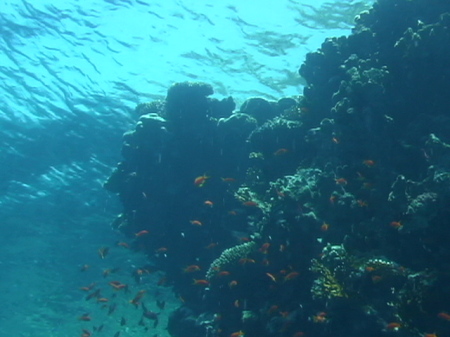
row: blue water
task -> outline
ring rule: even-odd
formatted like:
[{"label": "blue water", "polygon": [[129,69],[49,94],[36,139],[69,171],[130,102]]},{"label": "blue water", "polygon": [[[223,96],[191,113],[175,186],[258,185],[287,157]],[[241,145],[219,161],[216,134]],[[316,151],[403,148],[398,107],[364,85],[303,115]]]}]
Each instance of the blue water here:
[{"label": "blue water", "polygon": [[[121,137],[136,121],[135,106],[140,103],[164,98],[168,87],[176,81],[202,81],[212,84],[217,98],[232,96],[239,105],[248,97],[257,96],[271,99],[302,94],[303,83],[297,72],[307,52],[316,50],[326,37],[349,35],[354,16],[373,1],[315,1],[299,0],[219,1],[205,4],[201,1],[177,0],[153,1],[145,0],[65,1],[61,0],[13,1],[5,0],[0,7],[0,90],[0,139],[2,143],[0,174],[0,231],[0,284],[2,291],[2,305],[0,309],[0,336],[75,336],[81,334],[80,313],[91,311],[78,287],[89,284],[105,268],[113,267],[97,257],[97,248],[121,240],[121,235],[110,230],[109,223],[120,210],[118,199],[102,190],[102,184],[120,158]],[[112,260],[124,270],[144,261],[142,255],[116,250],[111,252]],[[135,336],[133,328],[120,327],[112,318],[104,317],[110,336],[120,329],[122,336]],[[177,303],[172,294],[157,294],[163,298],[171,298],[175,307]],[[89,263],[92,269],[80,273],[80,266]],[[106,315],[99,309],[98,315]]]}]

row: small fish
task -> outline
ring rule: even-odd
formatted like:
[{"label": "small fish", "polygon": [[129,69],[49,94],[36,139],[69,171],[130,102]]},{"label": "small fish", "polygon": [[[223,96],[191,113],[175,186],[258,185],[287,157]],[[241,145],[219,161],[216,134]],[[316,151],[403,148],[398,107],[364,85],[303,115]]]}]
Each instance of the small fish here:
[{"label": "small fish", "polygon": [[211,249],[217,246],[218,244],[217,242],[213,242],[211,243],[204,248],[206,249]]},{"label": "small fish", "polygon": [[163,310],[165,307],[166,302],[164,301],[162,301],[156,300],[157,307],[161,310]]},{"label": "small fish", "polygon": [[210,177],[204,174],[204,175],[196,177],[194,181],[194,185],[198,187],[203,187],[206,182]]},{"label": "small fish", "polygon": [[329,224],[324,222],[321,226],[320,229],[320,230],[324,232],[327,231],[328,231],[328,230],[330,226]]},{"label": "small fish", "polygon": [[275,156],[280,156],[285,154],[289,152],[289,150],[285,148],[281,148],[279,149],[272,154]]},{"label": "small fish", "polygon": [[265,243],[259,248],[259,252],[261,252],[263,254],[268,254],[268,250],[270,246],[270,243]]},{"label": "small fish", "polygon": [[268,314],[271,315],[277,312],[279,312],[279,308],[278,305],[272,305],[268,310]]},{"label": "small fish", "polygon": [[223,176],[221,179],[223,182],[231,183],[236,181],[236,180],[235,178],[227,177],[224,178]]},{"label": "small fish", "polygon": [[199,271],[202,269],[197,265],[190,265],[188,266],[183,269],[184,273],[189,273]]},{"label": "small fish", "polygon": [[161,247],[157,249],[156,248],[155,253],[164,253],[168,251],[168,248],[166,247]]},{"label": "small fish", "polygon": [[224,277],[230,275],[230,272],[228,271],[222,271],[218,272],[216,276],[219,277]]},{"label": "small fish", "polygon": [[401,221],[392,221],[390,224],[390,226],[396,229],[401,229],[403,227],[403,223],[402,225]]},{"label": "small fish", "polygon": [[168,277],[164,276],[162,277],[157,281],[157,285],[160,286],[162,286],[166,284],[167,282],[167,278]]},{"label": "small fish", "polygon": [[112,304],[108,307],[108,315],[110,315],[115,312],[117,306],[118,305],[114,303]]},{"label": "small fish", "polygon": [[327,320],[327,313],[325,312],[319,312],[317,315],[313,316],[313,322],[316,323],[325,323]]},{"label": "small fish", "polygon": [[254,263],[257,262],[253,259],[249,258],[242,258],[237,262],[242,265],[250,263]]},{"label": "small fish", "polygon": [[363,162],[362,162],[365,166],[369,167],[373,167],[375,165],[375,161],[374,160],[366,159],[368,160],[363,160]]},{"label": "small fish", "polygon": [[386,325],[386,329],[388,330],[392,330],[395,331],[399,329],[402,325],[400,323],[396,322],[391,322]]},{"label": "small fish", "polygon": [[85,329],[82,329],[82,332],[81,337],[87,337],[91,336],[91,332]]},{"label": "small fish", "polygon": [[211,201],[209,200],[205,200],[207,201],[204,201],[204,205],[209,207],[213,207],[214,205],[215,204]]},{"label": "small fish", "polygon": [[95,298],[99,298],[100,296],[100,289],[96,289],[93,293],[87,295],[85,299],[87,301],[95,297]]},{"label": "small fish", "polygon": [[158,317],[159,313],[156,313],[152,311],[148,310],[144,304],[145,303],[142,303],[143,315],[143,317],[154,321],[154,328],[156,328],[159,322],[159,321]]},{"label": "small fish", "polygon": [[231,281],[230,281],[228,285],[230,289],[238,285],[238,281],[234,280],[233,280]]},{"label": "small fish", "polygon": [[244,202],[241,204],[247,207],[258,207],[258,203],[254,201],[247,201],[245,202]]},{"label": "small fish", "polygon": [[135,296],[135,297],[131,300],[129,302],[137,307],[141,301],[141,300],[144,296],[146,292],[146,290],[140,290]]},{"label": "small fish", "polygon": [[114,288],[113,289],[118,291],[119,290],[123,290],[121,289],[127,290],[128,286],[127,284],[124,284],[118,281],[112,281],[108,283],[110,284],[108,285],[110,285]]},{"label": "small fish", "polygon": [[97,302],[100,303],[105,303],[109,301],[109,299],[104,297],[99,297],[101,298],[97,298]]},{"label": "small fish", "polygon": [[189,222],[193,225],[198,226],[202,226],[202,222],[201,222],[198,220],[192,220]]},{"label": "small fish", "polygon": [[97,332],[101,332],[104,326],[104,324],[99,325],[101,326],[95,327],[94,325],[93,330]]},{"label": "small fish", "polygon": [[295,333],[291,336],[294,337],[301,337],[305,336],[305,333],[303,331],[299,331]]},{"label": "small fish", "polygon": [[84,321],[90,321],[93,319],[88,315],[90,314],[86,313],[84,314],[78,318],[79,320]]},{"label": "small fish", "polygon": [[89,269],[90,267],[90,265],[86,264],[84,264],[80,269],[81,272],[83,272]]},{"label": "small fish", "polygon": [[114,335],[113,337],[119,337],[120,335],[120,331],[117,331]]},{"label": "small fish", "polygon": [[120,268],[114,268],[110,269],[104,269],[102,273],[103,277],[107,277],[108,276],[112,273],[116,273],[119,269]]},{"label": "small fish", "polygon": [[193,279],[193,285],[203,286],[207,286],[209,285],[209,281],[208,281],[204,279]]},{"label": "small fish", "polygon": [[344,178],[339,178],[335,179],[335,181],[336,185],[340,185],[344,186],[348,184],[348,181]]},{"label": "small fish", "polygon": [[295,279],[299,274],[300,273],[294,271],[289,273],[284,277],[284,281],[287,281]]},{"label": "small fish", "polygon": [[149,234],[149,231],[146,230],[142,230],[136,233],[135,234],[136,237],[141,237],[146,235]]},{"label": "small fish", "polygon": [[89,284],[91,285],[80,287],[79,289],[83,291],[89,291],[96,285],[95,281],[94,283]]},{"label": "small fish", "polygon": [[437,314],[438,317],[444,320],[449,321],[450,321],[450,314],[449,314],[446,312],[441,312]]},{"label": "small fish", "polygon": [[109,248],[107,247],[100,247],[98,250],[98,254],[101,259],[105,259],[109,252]]},{"label": "small fish", "polygon": [[125,248],[129,248],[129,244],[125,242],[117,242],[117,244],[115,245]]},{"label": "small fish", "polygon": [[277,282],[276,278],[273,274],[269,273],[266,273],[266,274],[273,282]]},{"label": "small fish", "polygon": [[122,326],[126,325],[126,319],[123,317],[122,316],[120,323],[121,327]]},{"label": "small fish", "polygon": [[245,333],[241,330],[234,332],[230,334],[230,337],[239,337],[245,335]]}]

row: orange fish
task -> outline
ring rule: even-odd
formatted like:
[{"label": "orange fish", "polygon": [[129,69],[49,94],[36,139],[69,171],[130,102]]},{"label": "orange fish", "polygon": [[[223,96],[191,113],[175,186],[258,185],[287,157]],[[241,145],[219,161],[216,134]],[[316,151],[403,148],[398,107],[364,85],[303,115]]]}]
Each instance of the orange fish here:
[{"label": "orange fish", "polygon": [[365,166],[369,167],[373,167],[375,165],[375,161],[373,160],[367,159],[369,160],[363,160],[363,162],[362,162]]},{"label": "orange fish", "polygon": [[378,283],[382,281],[383,277],[380,275],[373,275],[371,278],[373,283]]},{"label": "orange fish", "polygon": [[439,312],[437,316],[442,319],[448,321],[450,321],[450,314],[449,314],[446,312]]},{"label": "orange fish", "polygon": [[390,226],[396,229],[401,229],[403,227],[403,223],[402,225],[401,221],[392,221],[390,224]]},{"label": "orange fish", "polygon": [[132,300],[128,301],[132,304],[137,307],[138,307],[141,300],[144,296],[146,292],[146,290],[140,290],[135,296]]},{"label": "orange fish", "polygon": [[313,322],[316,323],[325,323],[327,319],[327,313],[325,312],[319,312],[317,315],[313,316]]},{"label": "orange fish", "polygon": [[198,220],[192,220],[189,222],[193,225],[200,226],[202,226],[202,222],[201,222]]},{"label": "orange fish", "polygon": [[236,286],[237,286],[238,282],[235,280],[231,280],[233,281],[230,281],[228,285],[230,289]]},{"label": "orange fish", "polygon": [[206,286],[210,285],[209,284],[209,281],[202,279],[193,279],[193,285]]},{"label": "orange fish", "polygon": [[128,287],[127,285],[122,283],[118,281],[111,281],[110,283],[109,281],[109,285],[111,285],[115,291],[116,290],[127,289]]},{"label": "orange fish", "polygon": [[97,298],[97,302],[102,303],[108,302],[110,300],[108,298],[100,297],[102,298]]},{"label": "orange fish", "polygon": [[268,310],[268,314],[270,315],[275,313],[279,311],[279,309],[278,305],[272,305]]},{"label": "orange fish", "polygon": [[289,150],[285,148],[281,148],[279,149],[273,153],[273,155],[278,156],[283,155],[289,152]]},{"label": "orange fish", "polygon": [[329,224],[325,223],[323,223],[320,228],[320,230],[324,232],[327,231],[328,231],[328,230],[330,226]]},{"label": "orange fish", "polygon": [[247,258],[241,258],[238,262],[243,265],[249,263],[254,263],[257,262],[253,259]]},{"label": "orange fish", "polygon": [[437,333],[425,333],[423,337],[439,337],[435,334]]},{"label": "orange fish", "polygon": [[213,207],[214,203],[212,201],[208,200],[206,200],[205,202],[204,200],[204,205],[205,205],[209,207]]},{"label": "orange fish", "polygon": [[330,204],[334,205],[338,197],[337,196],[332,194],[329,199]]},{"label": "orange fish", "polygon": [[261,252],[263,254],[268,254],[268,250],[270,246],[270,243],[265,243],[259,248],[259,252]]},{"label": "orange fish", "polygon": [[347,185],[348,181],[344,178],[338,178],[336,179],[335,180],[335,181],[337,185],[341,185],[343,186]]},{"label": "orange fish", "polygon": [[95,283],[91,283],[91,284],[87,286],[81,287],[78,289],[85,291],[89,291],[97,284]]},{"label": "orange fish", "polygon": [[287,281],[295,279],[299,274],[299,273],[294,271],[292,272],[291,272],[284,277],[284,281]]},{"label": "orange fish", "polygon": [[233,178],[228,177],[226,178],[221,177],[223,178],[220,179],[224,182],[228,182],[229,183],[234,182],[237,180]]},{"label": "orange fish", "polygon": [[217,242],[213,242],[211,243],[204,248],[206,249],[211,249],[217,246],[218,244]]},{"label": "orange fish", "polygon": [[245,335],[245,333],[241,330],[234,332],[230,334],[230,337],[239,337]]},{"label": "orange fish", "polygon": [[254,201],[248,201],[241,203],[245,206],[250,207],[257,207],[258,205],[258,203]]},{"label": "orange fish", "polygon": [[189,273],[199,271],[202,269],[197,265],[190,265],[186,267],[182,270],[186,273]]},{"label": "orange fish", "polygon": [[215,276],[220,277],[224,277],[230,275],[230,272],[228,271],[221,271]]},{"label": "orange fish", "polygon": [[303,331],[299,331],[295,333],[294,333],[292,337],[301,337],[305,336],[305,333]]},{"label": "orange fish", "polygon": [[117,242],[117,246],[120,246],[125,248],[129,248],[129,247],[128,243],[124,242]]},{"label": "orange fish", "polygon": [[398,330],[401,326],[401,324],[397,322],[391,322],[386,325],[386,329],[389,330],[394,330],[394,331]]},{"label": "orange fish", "polygon": [[358,206],[361,207],[368,207],[368,205],[367,201],[361,200],[363,199],[358,199],[357,202]]},{"label": "orange fish", "polygon": [[135,234],[136,237],[139,237],[144,236],[150,233],[148,232],[150,231],[144,230],[142,230],[136,233]]},{"label": "orange fish", "polygon": [[210,177],[204,174],[204,175],[196,177],[194,181],[194,185],[198,187],[203,187],[206,182]]}]

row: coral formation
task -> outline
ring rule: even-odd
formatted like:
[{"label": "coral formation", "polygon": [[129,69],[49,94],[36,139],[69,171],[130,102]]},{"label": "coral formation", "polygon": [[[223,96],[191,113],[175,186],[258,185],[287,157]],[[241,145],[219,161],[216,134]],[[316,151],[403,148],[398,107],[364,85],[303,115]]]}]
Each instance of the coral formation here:
[{"label": "coral formation", "polygon": [[[231,336],[328,336],[332,330],[334,336],[421,336],[434,331],[441,337],[449,334],[450,297],[443,289],[448,282],[450,171],[449,107],[450,61],[448,57],[450,4],[439,0],[378,0],[370,10],[359,14],[351,36],[327,39],[318,51],[309,53],[299,71],[307,83],[302,96],[270,102],[260,98],[249,99],[237,112],[231,98],[220,101],[208,97],[213,93],[212,86],[201,83],[178,83],[169,89],[165,102],[138,106],[137,114],[141,116],[135,130],[124,134],[123,159],[104,186],[120,196],[125,209],[116,221],[116,227],[134,238],[136,247],[147,252],[153,263],[165,273],[184,303],[171,319],[171,332],[175,337],[185,333],[177,329],[177,323],[187,328],[186,335]],[[152,234],[141,238],[135,234],[146,229]],[[184,271],[189,264],[196,267],[192,273]],[[156,253],[161,246],[166,253]]]}]

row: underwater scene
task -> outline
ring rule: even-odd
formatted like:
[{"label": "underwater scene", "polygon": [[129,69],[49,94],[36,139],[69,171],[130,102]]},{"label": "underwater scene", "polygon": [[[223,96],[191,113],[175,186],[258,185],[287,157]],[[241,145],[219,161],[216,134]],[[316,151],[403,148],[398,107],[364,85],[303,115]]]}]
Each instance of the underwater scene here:
[{"label": "underwater scene", "polygon": [[0,124],[1,149],[0,184],[0,287],[0,337],[141,337],[450,337],[450,0],[309,1],[305,0],[212,1],[178,0],[4,0],[0,14]]}]

